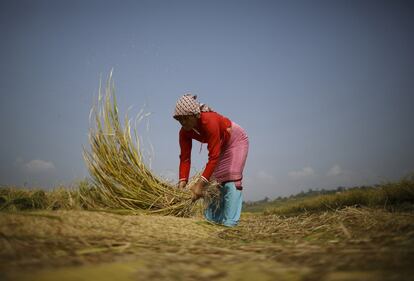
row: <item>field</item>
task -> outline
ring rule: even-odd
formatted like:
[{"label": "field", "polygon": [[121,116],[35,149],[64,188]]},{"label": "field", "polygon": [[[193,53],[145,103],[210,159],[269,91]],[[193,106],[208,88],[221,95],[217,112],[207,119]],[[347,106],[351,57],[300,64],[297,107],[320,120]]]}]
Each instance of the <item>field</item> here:
[{"label": "field", "polygon": [[[258,203],[246,204],[239,226],[228,228],[206,222],[201,215],[203,206],[192,201],[189,189],[178,189],[175,185],[157,177],[147,166],[141,148],[143,142],[136,125],[149,114],[141,111],[135,119],[135,127],[127,115],[123,126],[119,117],[111,71],[105,86],[99,85],[98,101],[91,110],[90,119],[89,149],[84,149],[84,157],[91,179],[80,183],[74,188],[61,188],[50,191],[4,187],[0,187],[0,280],[63,280],[198,280],[255,280],[339,281],[350,280],[414,280],[414,177],[370,187],[359,187],[347,190],[302,193],[296,196]],[[204,204],[220,198],[217,183],[212,183],[205,191]],[[197,175],[188,184],[198,181]]]},{"label": "field", "polygon": [[[228,228],[206,222],[199,211],[190,216],[181,212],[174,215],[156,214],[143,209],[103,207],[105,203],[86,182],[81,182],[77,189],[68,190],[63,188],[49,191],[0,188],[0,280],[226,280],[301,280],[305,281],[376,280],[413,280],[414,242],[414,179],[410,177],[397,182],[368,187],[362,187],[322,194],[313,192],[303,193],[287,198],[246,205],[239,226]],[[196,204],[192,210],[201,210],[202,204]]]},{"label": "field", "polygon": [[414,269],[411,264],[414,259],[414,213],[410,211],[390,211],[383,208],[346,207],[333,211],[307,212],[286,216],[270,213],[243,213],[239,227],[229,228],[207,223],[201,217],[185,218],[124,212],[72,210],[55,210],[8,211],[0,213],[0,280],[220,280],[413,280]]}]

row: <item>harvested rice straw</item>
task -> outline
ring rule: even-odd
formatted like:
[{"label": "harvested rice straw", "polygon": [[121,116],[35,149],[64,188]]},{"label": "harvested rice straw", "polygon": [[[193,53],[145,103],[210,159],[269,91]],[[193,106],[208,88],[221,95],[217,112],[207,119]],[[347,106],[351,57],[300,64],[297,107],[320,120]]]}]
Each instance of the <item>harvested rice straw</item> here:
[{"label": "harvested rice straw", "polygon": [[[138,210],[143,210],[154,213],[184,217],[193,215],[201,208],[199,204],[191,202],[191,195],[189,189],[181,190],[161,179],[155,175],[149,170],[144,162],[136,126],[133,128],[134,139],[131,134],[131,123],[126,114],[123,128],[120,122],[115,95],[115,89],[111,71],[104,90],[102,88],[100,82],[98,103],[91,110],[90,118],[94,115],[95,126],[91,126],[89,134],[90,151],[84,150],[84,158],[93,182],[93,192],[82,192],[81,197],[88,208],[104,208]],[[217,185],[211,185],[206,191],[205,204],[218,199]],[[141,110],[137,119],[142,120],[145,116]],[[195,182],[195,177],[188,186]]]}]

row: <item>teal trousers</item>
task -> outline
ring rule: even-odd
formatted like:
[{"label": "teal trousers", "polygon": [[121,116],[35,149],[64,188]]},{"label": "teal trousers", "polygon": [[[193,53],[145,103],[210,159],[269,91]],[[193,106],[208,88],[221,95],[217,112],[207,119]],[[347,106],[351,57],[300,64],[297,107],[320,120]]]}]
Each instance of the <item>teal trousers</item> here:
[{"label": "teal trousers", "polygon": [[242,196],[242,191],[237,189],[234,182],[228,182],[221,187],[220,197],[220,201],[212,202],[206,209],[204,214],[206,219],[209,221],[231,227],[237,225],[239,221],[241,213],[243,197]]}]

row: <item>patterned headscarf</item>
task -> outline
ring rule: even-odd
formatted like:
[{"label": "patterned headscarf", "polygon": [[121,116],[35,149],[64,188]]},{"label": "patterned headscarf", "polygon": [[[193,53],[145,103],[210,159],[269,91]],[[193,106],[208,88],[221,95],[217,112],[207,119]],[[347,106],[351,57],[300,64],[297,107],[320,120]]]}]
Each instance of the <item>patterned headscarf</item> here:
[{"label": "patterned headscarf", "polygon": [[190,93],[188,93],[184,95],[177,101],[173,117],[174,117],[176,120],[178,116],[183,116],[200,114],[202,112],[209,112],[213,110],[208,106],[206,104],[202,104],[197,101],[196,100],[197,96]]}]

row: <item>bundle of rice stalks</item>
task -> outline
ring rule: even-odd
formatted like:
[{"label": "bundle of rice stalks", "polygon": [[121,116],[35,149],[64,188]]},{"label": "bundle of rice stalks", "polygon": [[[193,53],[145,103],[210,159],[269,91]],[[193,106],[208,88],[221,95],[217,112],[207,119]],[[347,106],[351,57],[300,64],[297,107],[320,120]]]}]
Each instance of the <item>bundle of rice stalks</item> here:
[{"label": "bundle of rice stalks", "polygon": [[[92,178],[93,187],[80,193],[84,203],[90,208],[104,207],[114,209],[144,210],[155,213],[178,216],[189,216],[195,213],[199,206],[192,202],[190,193],[188,189],[182,190],[154,175],[146,165],[140,147],[140,141],[135,123],[132,136],[131,131],[131,122],[126,114],[123,128],[120,121],[115,95],[115,89],[111,71],[104,90],[102,88],[100,82],[98,102],[92,109],[90,117],[94,116],[95,126],[91,126],[89,137],[91,151],[84,150],[84,158]],[[209,187],[206,197],[213,201],[217,194],[217,188]],[[147,116],[142,112],[136,117],[138,122]],[[91,199],[91,192],[94,197]]]}]

